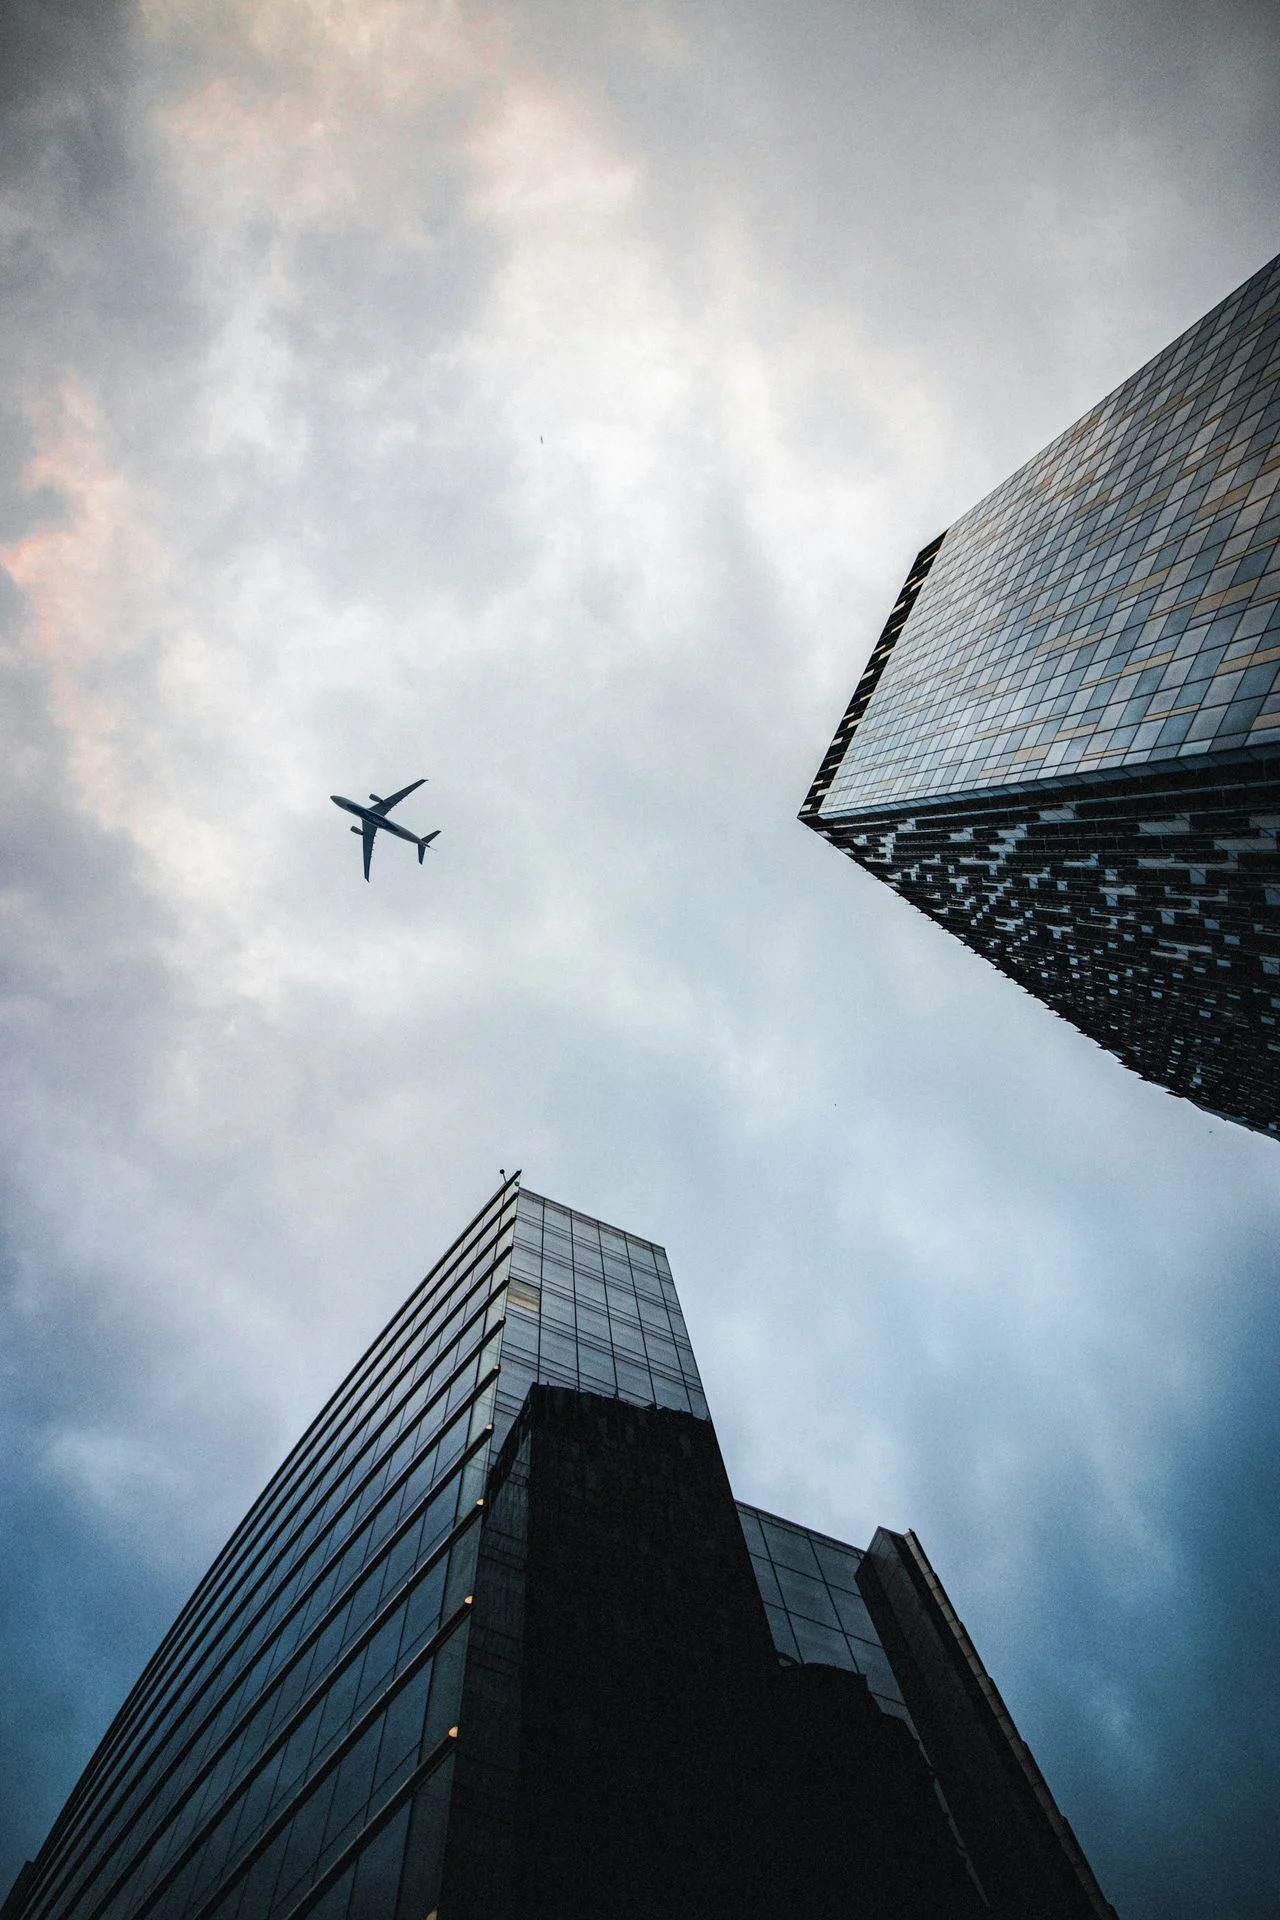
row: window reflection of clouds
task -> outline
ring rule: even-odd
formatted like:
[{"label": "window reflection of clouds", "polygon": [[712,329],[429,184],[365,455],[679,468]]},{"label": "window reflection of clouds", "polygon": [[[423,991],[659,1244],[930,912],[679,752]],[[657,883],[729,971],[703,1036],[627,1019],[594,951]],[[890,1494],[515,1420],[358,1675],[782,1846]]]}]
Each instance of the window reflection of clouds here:
[{"label": "window reflection of clouds", "polygon": [[[79,1920],[100,1911],[289,1913],[379,1807],[384,1807],[457,1717],[460,1667],[439,1655],[460,1625],[460,1597],[473,1586],[475,1501],[484,1484],[490,1412],[513,1207],[506,1192],[495,1198],[376,1339],[251,1509],[167,1637],[101,1748],[29,1902],[33,1920]],[[358,1862],[336,1881],[331,1899],[344,1914]],[[390,1844],[403,1848],[408,1805],[382,1828]],[[344,1751],[344,1738],[363,1713],[368,1720],[360,1740]]]},{"label": "window reflection of clouds", "polygon": [[738,1503],[739,1516],[777,1651],[802,1661],[832,1665],[862,1673],[882,1709],[910,1722],[895,1675],[879,1642],[866,1605],[854,1589],[861,1551]]},{"label": "window reflection of clouds", "polygon": [[1280,414],[1280,265],[1277,259],[950,528],[821,808],[824,817],[895,801],[1280,741],[1280,466],[1274,454]]},{"label": "window reflection of clouds", "polygon": [[[504,1360],[505,1389],[499,1395],[505,1429],[534,1377],[598,1392],[615,1393],[638,1404],[667,1406],[708,1418],[708,1409],[663,1250],[522,1191],[518,1204],[517,1262],[512,1271],[541,1289],[540,1342],[531,1352],[524,1334],[517,1336]],[[513,1323],[521,1308],[509,1299],[508,1317]],[[525,1355],[536,1356],[536,1372],[524,1369]],[[508,1357],[517,1362],[515,1372],[505,1365]]]}]

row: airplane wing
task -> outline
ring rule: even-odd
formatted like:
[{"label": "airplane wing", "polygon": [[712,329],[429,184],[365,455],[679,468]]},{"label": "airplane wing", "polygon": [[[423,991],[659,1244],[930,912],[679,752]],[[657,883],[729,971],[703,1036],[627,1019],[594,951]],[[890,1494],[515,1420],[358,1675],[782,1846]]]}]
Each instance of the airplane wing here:
[{"label": "airplane wing", "polygon": [[377,828],[372,822],[365,820],[362,824],[364,878],[369,881],[371,860],[376,836]]},{"label": "airplane wing", "polygon": [[412,792],[425,783],[425,777],[412,783],[391,796],[377,801],[373,811],[383,814],[387,813]]}]

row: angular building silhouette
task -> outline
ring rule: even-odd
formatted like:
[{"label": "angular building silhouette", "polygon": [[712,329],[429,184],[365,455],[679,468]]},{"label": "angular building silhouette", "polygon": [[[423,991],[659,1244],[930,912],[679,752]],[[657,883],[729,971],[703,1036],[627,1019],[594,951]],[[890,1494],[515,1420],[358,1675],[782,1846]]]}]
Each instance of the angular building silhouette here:
[{"label": "angular building silhouette", "polygon": [[881,1920],[1055,1920],[1112,1913],[915,1538],[881,1530],[865,1553],[733,1501],[663,1250],[521,1189],[517,1176],[503,1186],[405,1303],[303,1437],[196,1590],[117,1716],[46,1841],[2,1908],[14,1920],[578,1920],[865,1914]]},{"label": "angular building silhouette", "polygon": [[1280,548],[1280,258],[1262,270],[919,553],[804,803],[800,818],[1148,1080],[1262,1132],[1280,1133]]}]

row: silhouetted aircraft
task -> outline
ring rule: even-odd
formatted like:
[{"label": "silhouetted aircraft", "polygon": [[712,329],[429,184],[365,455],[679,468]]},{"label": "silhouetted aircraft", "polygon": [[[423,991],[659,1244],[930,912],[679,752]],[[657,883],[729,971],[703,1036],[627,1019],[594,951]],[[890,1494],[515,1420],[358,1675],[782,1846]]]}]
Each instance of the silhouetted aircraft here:
[{"label": "silhouetted aircraft", "polygon": [[334,804],[358,817],[362,825],[352,827],[351,831],[363,837],[364,877],[368,881],[375,837],[379,828],[416,845],[418,849],[419,864],[422,864],[426,850],[438,835],[439,829],[421,838],[386,817],[390,810],[425,782],[425,778],[418,780],[385,799],[370,793],[371,807],[366,807],[336,794],[330,796]]}]

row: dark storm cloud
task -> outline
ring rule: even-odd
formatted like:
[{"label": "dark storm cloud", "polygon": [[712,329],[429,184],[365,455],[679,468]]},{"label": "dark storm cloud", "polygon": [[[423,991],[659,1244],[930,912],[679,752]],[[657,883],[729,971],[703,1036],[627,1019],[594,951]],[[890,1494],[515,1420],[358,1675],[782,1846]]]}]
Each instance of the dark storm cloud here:
[{"label": "dark storm cloud", "polygon": [[[1131,1834],[1142,1835],[1141,1847],[1118,1845],[1107,1888],[1119,1911],[1204,1916],[1267,1913],[1275,1901],[1265,1866],[1278,1838],[1275,1787],[1280,1758],[1280,1684],[1276,1679],[1274,1586],[1279,1426],[1271,1371],[1248,1363],[1250,1347],[1274,1342],[1274,1260],[1268,1247],[1255,1263],[1256,1291],[1219,1347],[1212,1397],[1180,1438],[1179,1468],[1168,1476],[1158,1511],[1167,1542],[1168,1576],[1153,1592],[1128,1568],[1108,1581],[1107,1569],[1073,1564],[1061,1534],[1046,1525],[1041,1595],[1060,1642],[1057,1659],[1035,1658],[1019,1676],[1045,1729],[1060,1717],[1079,1731],[1057,1789],[1083,1825],[1106,1822],[1104,1780],[1081,1763],[1092,1731],[1080,1705],[1094,1689],[1128,1724],[1121,1789]],[[1240,1291],[1241,1260],[1221,1280],[1234,1296]]]},{"label": "dark storm cloud", "polygon": [[[914,547],[1269,252],[1277,181],[1275,32],[1263,11],[999,7],[521,9],[153,5],[144,11],[20,10],[4,204],[14,263],[5,381],[12,747],[3,758],[9,1117],[4,1419],[7,1507],[5,1860],[30,1851],[176,1601],[338,1373],[496,1177],[521,1160],[534,1185],[666,1242],[741,1493],[856,1539],[880,1522],[917,1525],[1125,1918],[1269,1912],[1273,1857],[1260,1812],[1275,1773],[1251,1693],[1276,1545],[1261,1475],[1274,1396],[1276,1150],[1144,1086],[794,824],[796,805]],[[371,888],[325,795],[428,773],[411,824],[446,827],[426,872],[380,848]]]}]

